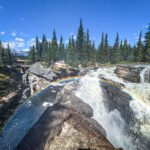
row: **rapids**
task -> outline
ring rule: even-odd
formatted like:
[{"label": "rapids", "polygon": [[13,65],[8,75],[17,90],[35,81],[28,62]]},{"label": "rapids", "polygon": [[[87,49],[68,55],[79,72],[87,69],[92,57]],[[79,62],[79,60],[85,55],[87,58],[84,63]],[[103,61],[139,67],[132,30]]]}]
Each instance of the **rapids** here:
[{"label": "rapids", "polygon": [[[76,91],[76,95],[91,106],[94,110],[94,114],[93,118],[97,120],[103,127],[106,131],[108,140],[116,147],[121,147],[126,150],[146,150],[150,149],[148,147],[143,144],[145,143],[140,142],[140,139],[145,139],[149,141],[150,141],[150,83],[145,82],[145,78],[144,77],[145,75],[150,69],[148,66],[143,66],[146,68],[142,70],[140,75],[141,79],[141,83],[132,83],[123,81],[122,79],[117,77],[114,71],[117,67],[110,67],[100,68],[95,71],[91,71],[87,73],[86,78],[81,79],[78,86],[78,90]],[[102,89],[101,82],[99,82],[99,77],[124,85],[123,89],[121,90],[126,92],[132,96],[132,100],[131,100],[129,105],[134,113],[134,115],[137,121],[137,122],[133,124],[135,125],[129,126],[121,115],[117,108],[112,111],[108,111],[104,101],[108,101],[105,98],[104,94]],[[131,132],[135,133],[133,134],[135,135],[129,133]],[[90,78],[90,77],[94,77],[95,78]]]}]

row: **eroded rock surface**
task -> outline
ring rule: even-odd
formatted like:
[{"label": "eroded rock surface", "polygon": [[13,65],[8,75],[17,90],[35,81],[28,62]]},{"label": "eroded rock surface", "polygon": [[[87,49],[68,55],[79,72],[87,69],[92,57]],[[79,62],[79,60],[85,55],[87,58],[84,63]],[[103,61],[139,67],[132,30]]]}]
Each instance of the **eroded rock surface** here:
[{"label": "eroded rock surface", "polygon": [[30,150],[80,150],[84,149],[97,150],[116,150],[112,145],[106,138],[106,134],[103,128],[98,124],[96,120],[92,119],[93,111],[91,107],[85,103],[83,102],[74,95],[75,89],[75,83],[68,83],[61,91],[58,95],[56,99],[55,103],[53,107],[48,107],[48,108],[40,118],[38,122],[34,125],[23,139],[16,149],[17,150],[23,150],[21,149]]},{"label": "eroded rock surface", "polygon": [[49,81],[53,81],[57,79],[64,78],[70,76],[76,76],[78,74],[79,70],[74,68],[72,68],[64,64],[65,65],[58,65],[57,62],[54,66],[50,67],[47,68],[42,65],[40,64],[42,63],[37,62],[39,63],[36,63],[29,68],[30,73],[31,73],[45,79]]},{"label": "eroded rock surface", "polygon": [[140,81],[140,73],[142,69],[145,69],[143,67],[139,67],[129,66],[119,66],[119,64],[116,68],[115,72],[117,75],[119,77],[126,81],[129,81],[135,83],[139,83]]}]

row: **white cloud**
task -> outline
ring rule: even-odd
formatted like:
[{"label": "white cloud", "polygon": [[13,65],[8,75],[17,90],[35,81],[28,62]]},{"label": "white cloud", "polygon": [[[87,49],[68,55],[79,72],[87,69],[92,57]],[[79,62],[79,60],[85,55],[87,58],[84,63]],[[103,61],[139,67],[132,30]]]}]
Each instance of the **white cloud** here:
[{"label": "white cloud", "polygon": [[6,33],[3,31],[1,32],[0,33],[2,35],[4,35]]},{"label": "white cloud", "polygon": [[9,43],[10,48],[12,49],[16,47],[16,43],[13,41],[9,42],[3,42],[3,46],[6,48]]},{"label": "white cloud", "polygon": [[16,36],[17,33],[16,32],[12,32],[12,36]]},{"label": "white cloud", "polygon": [[148,28],[149,25],[148,24],[144,24],[143,26],[144,28]]},{"label": "white cloud", "polygon": [[74,35],[73,31],[72,33],[71,31],[70,35]]},{"label": "white cloud", "polygon": [[53,41],[51,39],[47,39],[48,43],[49,42]]},{"label": "white cloud", "polygon": [[22,41],[21,43],[17,43],[17,47],[24,47],[25,45]]},{"label": "white cloud", "polygon": [[75,34],[73,37],[76,41],[77,37]]},{"label": "white cloud", "polygon": [[[142,42],[146,41],[145,40],[145,38],[141,38]],[[137,36],[134,38],[138,40],[139,38],[139,36]]]},{"label": "white cloud", "polygon": [[33,38],[29,40],[34,41],[36,40]]},{"label": "white cloud", "polygon": [[22,51],[27,52],[29,52],[29,48],[24,48],[26,49],[22,49]]},{"label": "white cloud", "polygon": [[140,39],[142,40],[143,43],[145,40],[145,38]]},{"label": "white cloud", "polygon": [[24,18],[20,18],[20,21],[24,21]]},{"label": "white cloud", "polygon": [[35,45],[35,39],[33,38],[27,41],[27,46],[31,47],[31,46]]},{"label": "white cloud", "polygon": [[69,40],[66,40],[65,43],[68,44],[69,42]]},{"label": "white cloud", "polygon": [[25,40],[21,38],[16,38],[15,41],[18,41],[23,42]]},{"label": "white cloud", "polygon": [[25,37],[28,36],[28,35],[22,32],[20,32],[20,36],[21,35]]}]

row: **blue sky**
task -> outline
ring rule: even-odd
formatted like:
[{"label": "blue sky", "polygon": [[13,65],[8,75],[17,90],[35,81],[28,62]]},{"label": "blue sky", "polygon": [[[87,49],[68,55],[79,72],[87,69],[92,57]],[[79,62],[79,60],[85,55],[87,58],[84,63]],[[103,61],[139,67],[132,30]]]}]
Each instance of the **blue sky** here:
[{"label": "blue sky", "polygon": [[61,33],[64,39],[64,43],[67,43],[68,38],[73,34],[76,39],[77,30],[79,26],[79,21],[82,16],[84,29],[86,31],[87,27],[90,31],[90,39],[95,41],[97,47],[100,42],[102,32],[108,33],[109,44],[111,44],[115,41],[116,34],[118,31],[120,39],[127,39],[132,45],[136,44],[139,34],[139,30],[143,30],[143,38],[146,31],[146,27],[150,21],[150,0],[0,0],[0,39],[3,43],[5,47],[8,42],[9,42],[12,49],[27,50],[34,42],[36,34],[41,39],[43,33],[46,34],[47,38],[50,39],[52,38],[52,33],[54,28],[56,29],[57,39],[59,40]]}]

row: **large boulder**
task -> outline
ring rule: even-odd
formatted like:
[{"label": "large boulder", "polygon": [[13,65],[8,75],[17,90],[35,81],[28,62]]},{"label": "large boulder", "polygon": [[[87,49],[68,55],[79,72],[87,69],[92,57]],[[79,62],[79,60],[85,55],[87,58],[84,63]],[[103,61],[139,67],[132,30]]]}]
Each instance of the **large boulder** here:
[{"label": "large boulder", "polygon": [[73,150],[71,149],[78,150],[88,149],[101,150],[116,150],[108,140],[107,140],[105,131],[104,130],[97,122],[97,121],[89,117],[93,116],[93,112],[92,108],[73,95],[74,95],[75,88],[75,84],[73,83],[68,83],[64,88],[59,94],[57,97],[53,107],[48,107],[46,111],[44,113],[40,118],[38,122],[34,125],[23,139],[16,149],[17,150],[23,150],[21,149],[30,150]]},{"label": "large boulder", "polygon": [[49,81],[55,81],[57,79],[66,78],[64,77],[76,76],[78,75],[79,69],[70,67],[70,66],[64,64],[62,65],[57,65],[60,63],[57,63],[54,65],[50,67],[47,67],[47,68],[42,65],[42,64],[38,62],[36,63],[31,66],[30,65],[29,72],[37,76],[45,79]]},{"label": "large boulder", "polygon": [[57,76],[53,71],[51,68],[45,68],[45,67],[40,64],[42,63],[35,63],[34,65],[30,66],[29,71],[29,72],[42,78],[46,79],[50,81],[52,81],[57,78]]},{"label": "large boulder", "polygon": [[135,83],[139,83],[140,81],[140,73],[142,69],[145,69],[143,67],[139,67],[129,66],[122,66],[118,65],[116,68],[115,72],[117,76],[123,79],[123,80]]}]

